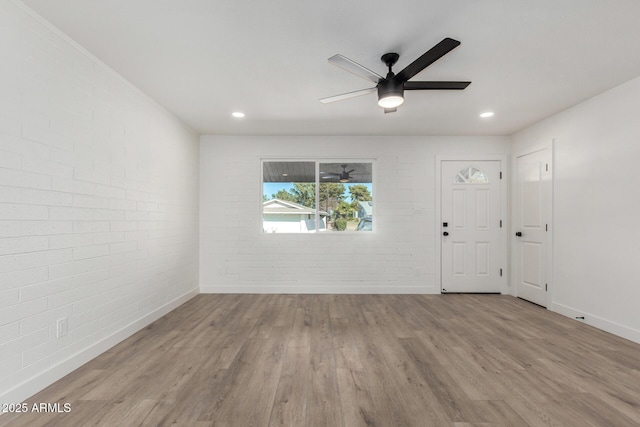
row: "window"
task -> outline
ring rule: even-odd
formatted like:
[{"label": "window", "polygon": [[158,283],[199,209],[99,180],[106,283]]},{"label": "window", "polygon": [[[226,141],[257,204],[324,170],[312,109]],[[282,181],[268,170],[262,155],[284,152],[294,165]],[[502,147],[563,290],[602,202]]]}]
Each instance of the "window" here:
[{"label": "window", "polygon": [[463,183],[470,184],[485,184],[489,182],[488,178],[484,172],[472,166],[460,170],[454,179],[454,183],[458,184]]},{"label": "window", "polygon": [[264,160],[262,164],[262,211],[263,233],[303,233],[357,231],[373,231],[373,161],[335,161],[329,162],[319,161],[278,161]]}]

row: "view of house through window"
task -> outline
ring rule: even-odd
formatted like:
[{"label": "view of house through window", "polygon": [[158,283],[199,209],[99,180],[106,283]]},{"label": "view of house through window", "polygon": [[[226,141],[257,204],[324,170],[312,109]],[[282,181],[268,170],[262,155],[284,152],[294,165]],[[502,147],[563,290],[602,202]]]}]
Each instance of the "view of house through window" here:
[{"label": "view of house through window", "polygon": [[302,161],[263,161],[263,206],[262,211],[263,229],[264,233],[297,233],[359,231],[372,231],[373,221],[373,203],[372,162],[356,162],[348,161],[328,162]]}]

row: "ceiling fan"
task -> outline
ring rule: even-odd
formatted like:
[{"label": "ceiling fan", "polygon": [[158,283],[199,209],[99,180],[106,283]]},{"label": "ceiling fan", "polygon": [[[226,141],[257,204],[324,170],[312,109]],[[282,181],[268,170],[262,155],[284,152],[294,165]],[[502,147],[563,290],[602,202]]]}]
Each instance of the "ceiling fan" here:
[{"label": "ceiling fan", "polygon": [[385,113],[395,112],[404,101],[404,90],[463,90],[472,82],[464,81],[416,81],[412,82],[408,80],[461,44],[459,41],[449,38],[445,38],[397,74],[393,74],[392,67],[397,61],[400,56],[396,53],[385,53],[381,58],[388,68],[388,73],[385,78],[342,55],[337,54],[328,59],[330,63],[376,84],[374,87],[319,99],[323,104],[377,92],[378,96],[378,105],[383,108]]},{"label": "ceiling fan", "polygon": [[341,165],[342,169],[342,173],[336,173],[320,172],[322,180],[323,179],[331,179],[336,178],[340,181],[338,182],[344,183],[348,182],[351,178],[350,174],[356,170],[354,169],[347,171],[346,170],[347,164],[343,164]]}]

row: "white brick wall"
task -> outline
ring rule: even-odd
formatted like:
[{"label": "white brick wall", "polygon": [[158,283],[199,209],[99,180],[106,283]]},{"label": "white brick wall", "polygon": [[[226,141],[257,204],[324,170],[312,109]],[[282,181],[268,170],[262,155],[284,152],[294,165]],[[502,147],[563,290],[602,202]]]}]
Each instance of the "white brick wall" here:
[{"label": "white brick wall", "polygon": [[[52,380],[66,373],[58,364],[83,359],[77,355],[93,353],[123,338],[170,307],[198,291],[198,136],[175,118],[19,3],[0,0],[0,235],[0,401],[21,399],[46,384],[39,377]],[[68,317],[69,334],[56,339],[56,320]],[[75,365],[65,363],[67,371]]]},{"label": "white brick wall", "polygon": [[[252,137],[202,136],[200,150],[200,283],[202,292],[371,293],[438,293],[439,285],[435,280],[438,263],[435,246],[439,241],[435,219],[435,155],[481,154],[504,155],[509,153],[508,138],[504,137]],[[374,179],[375,233],[269,234],[261,234],[261,158],[293,158],[376,158]]]}]

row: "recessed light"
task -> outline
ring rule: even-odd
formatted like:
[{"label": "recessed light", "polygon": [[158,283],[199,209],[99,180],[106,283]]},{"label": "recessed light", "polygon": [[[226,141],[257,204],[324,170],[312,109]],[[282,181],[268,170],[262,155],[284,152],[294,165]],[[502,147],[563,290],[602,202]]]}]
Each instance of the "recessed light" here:
[{"label": "recessed light", "polygon": [[283,173],[282,175],[283,177],[287,177],[288,175],[288,173]]},{"label": "recessed light", "polygon": [[233,111],[232,116],[236,118],[241,118],[245,117],[245,114],[241,112],[234,112]]},{"label": "recessed light", "polygon": [[488,111],[489,112],[484,112],[480,114],[480,117],[485,118],[491,117],[494,116],[494,112]]}]

